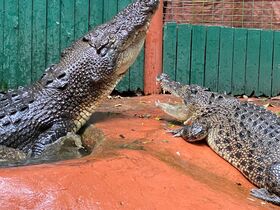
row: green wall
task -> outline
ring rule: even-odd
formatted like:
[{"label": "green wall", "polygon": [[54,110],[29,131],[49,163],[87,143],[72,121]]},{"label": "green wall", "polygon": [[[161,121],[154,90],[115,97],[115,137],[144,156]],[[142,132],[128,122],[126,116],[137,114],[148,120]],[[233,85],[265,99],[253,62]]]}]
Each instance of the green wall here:
[{"label": "green wall", "polygon": [[268,96],[274,96],[280,93],[280,32],[276,31],[252,29],[234,28],[211,26],[205,26],[171,23],[167,23],[164,27],[164,37],[163,70],[178,81],[186,83],[193,83],[205,86],[215,91],[231,93],[235,95],[242,95],[242,94],[259,96],[263,95]]},{"label": "green wall", "polygon": [[[19,0],[1,0],[0,5],[0,89],[14,88],[18,86],[28,84],[38,79],[42,74],[46,67],[58,61],[62,50],[70,45],[72,42],[80,37],[90,29],[108,20],[133,0]],[[137,61],[131,68],[130,72],[117,87],[118,91],[133,90],[139,88],[143,89],[144,52],[142,51]]]},{"label": "green wall", "polygon": [[[163,71],[169,74],[178,81],[203,85],[211,88],[211,90],[230,93],[237,95],[259,95],[273,96],[280,93],[280,31],[218,27],[214,26],[200,26],[171,23],[166,23],[164,27],[163,48]],[[14,88],[21,85],[29,84],[39,78],[47,66],[58,61],[62,50],[67,47],[76,39],[80,37],[93,27],[108,20],[133,0],[1,0],[0,6],[0,89]],[[116,88],[120,91],[143,89],[144,49],[135,64],[131,67],[130,71]]]}]

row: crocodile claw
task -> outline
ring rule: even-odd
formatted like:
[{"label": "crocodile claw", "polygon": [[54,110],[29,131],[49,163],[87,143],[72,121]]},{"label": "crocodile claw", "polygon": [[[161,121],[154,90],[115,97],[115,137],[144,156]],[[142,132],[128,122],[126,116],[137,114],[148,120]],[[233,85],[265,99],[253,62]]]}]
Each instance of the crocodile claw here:
[{"label": "crocodile claw", "polygon": [[276,195],[272,193],[268,192],[268,190],[264,188],[259,188],[261,189],[252,189],[250,193],[253,196],[260,199],[270,202],[275,204],[280,205],[280,198]]},{"label": "crocodile claw", "polygon": [[172,130],[170,129],[166,130],[167,133],[169,133],[173,134],[173,137],[181,137],[183,132],[183,128],[181,128]]}]

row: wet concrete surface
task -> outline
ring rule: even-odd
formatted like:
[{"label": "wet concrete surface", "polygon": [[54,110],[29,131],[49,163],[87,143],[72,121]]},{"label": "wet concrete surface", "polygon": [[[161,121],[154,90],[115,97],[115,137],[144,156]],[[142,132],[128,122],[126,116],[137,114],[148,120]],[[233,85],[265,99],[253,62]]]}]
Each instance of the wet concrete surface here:
[{"label": "wet concrete surface", "polygon": [[[217,155],[204,142],[193,144],[188,143],[180,138],[174,138],[164,130],[177,127],[174,119],[168,116],[154,106],[155,100],[180,102],[170,95],[158,95],[152,96],[127,98],[109,99],[97,110],[83,131],[84,146],[93,151],[91,155],[73,160],[69,160],[46,164],[0,169],[0,209],[280,209],[276,206],[251,197],[249,192],[254,186],[233,167]],[[255,101],[259,104],[267,105],[276,112],[280,111],[278,100],[268,101],[263,99]]]}]

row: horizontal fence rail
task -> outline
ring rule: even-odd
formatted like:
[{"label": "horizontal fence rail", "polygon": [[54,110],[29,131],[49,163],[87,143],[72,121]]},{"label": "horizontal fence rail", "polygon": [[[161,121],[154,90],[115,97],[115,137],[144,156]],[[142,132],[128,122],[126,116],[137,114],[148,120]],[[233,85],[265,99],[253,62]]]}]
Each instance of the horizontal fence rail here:
[{"label": "horizontal fence rail", "polygon": [[[117,12],[134,0],[22,0],[18,1],[8,0],[0,0],[0,7],[0,89],[14,88],[18,86],[25,85],[37,80],[48,66],[59,61],[60,53],[74,41],[80,37],[93,27],[111,19]],[[120,91],[143,89],[144,52],[143,49],[135,64],[131,67],[130,71],[119,84],[117,88]]]},{"label": "horizontal fence rail", "polygon": [[178,81],[189,84],[190,83],[202,85],[208,87],[213,91],[226,92],[235,95],[239,95],[274,96],[280,93],[280,31],[222,27],[212,26],[205,26],[185,24],[166,23],[164,27],[163,54],[163,71],[169,74]]}]

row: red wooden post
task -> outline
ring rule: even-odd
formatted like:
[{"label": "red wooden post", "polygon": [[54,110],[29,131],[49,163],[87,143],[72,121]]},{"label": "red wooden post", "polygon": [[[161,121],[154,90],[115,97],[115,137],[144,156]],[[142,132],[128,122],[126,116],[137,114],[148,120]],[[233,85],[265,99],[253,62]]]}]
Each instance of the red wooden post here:
[{"label": "red wooden post", "polygon": [[144,94],[156,94],[160,93],[160,89],[159,85],[156,84],[156,78],[162,71],[162,48],[163,32],[162,34],[163,28],[163,0],[160,0],[160,6],[152,20],[151,23],[149,30],[147,34],[145,48],[145,54],[144,87]]}]

